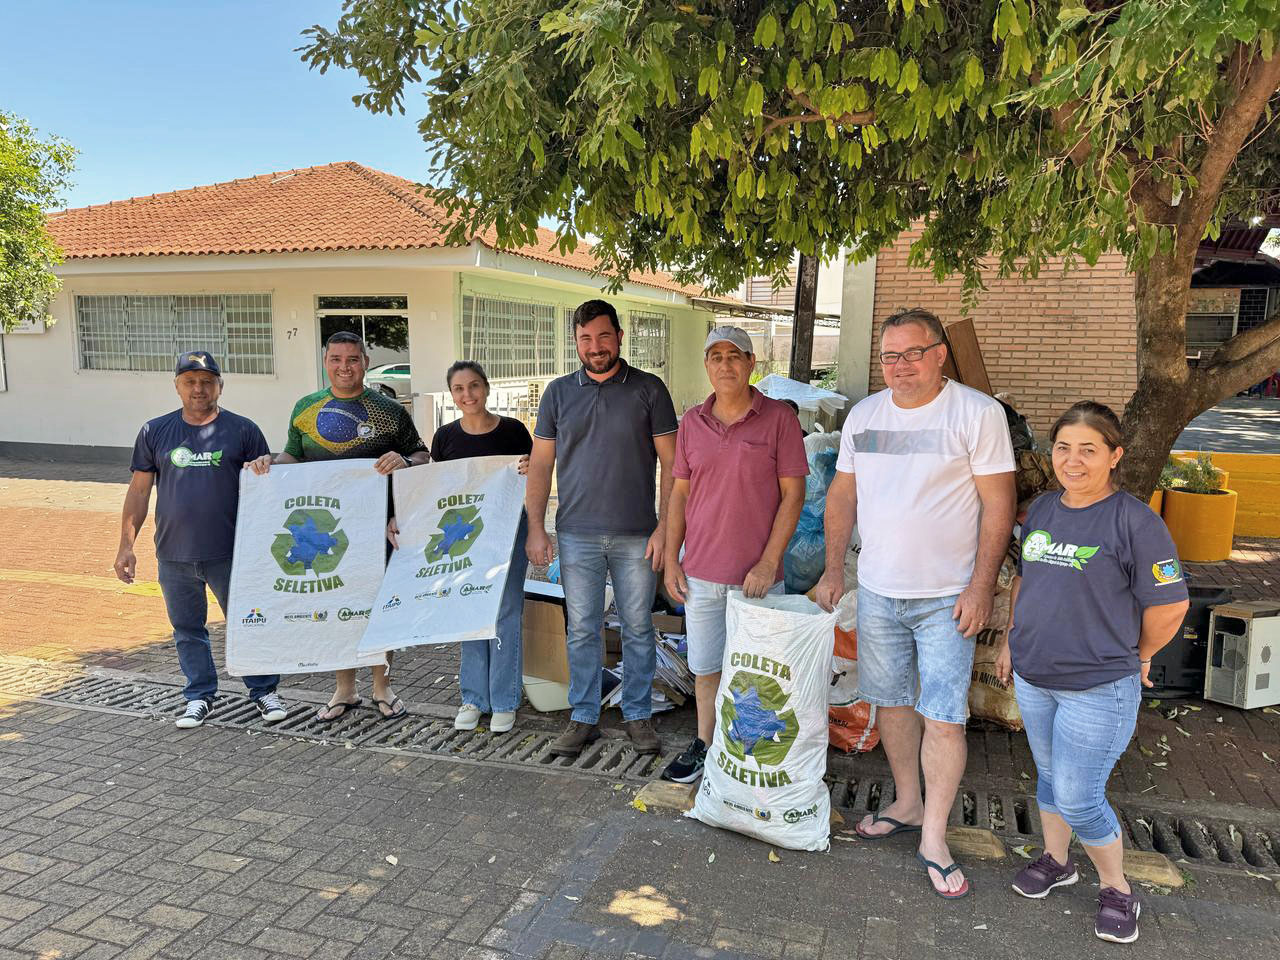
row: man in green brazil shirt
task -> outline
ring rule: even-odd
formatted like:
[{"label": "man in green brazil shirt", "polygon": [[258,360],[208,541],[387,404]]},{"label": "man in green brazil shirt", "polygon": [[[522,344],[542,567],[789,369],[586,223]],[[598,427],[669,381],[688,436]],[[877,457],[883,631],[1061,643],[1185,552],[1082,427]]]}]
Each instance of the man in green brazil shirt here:
[{"label": "man in green brazil shirt", "polygon": [[[395,470],[429,462],[429,453],[408,413],[398,401],[365,386],[364,377],[370,361],[364,341],[354,333],[339,330],[327,339],[322,357],[330,387],[301,398],[293,409],[284,450],[274,456],[267,454],[248,464],[251,471],[264,475],[272,465],[326,459],[375,458],[374,470],[386,476]],[[361,702],[356,695],[356,668],[336,671],[336,688],[327,705],[315,717],[322,722],[334,721]],[[403,715],[407,709],[390,688],[388,666],[376,666],[372,668],[372,701],[384,718]]]}]

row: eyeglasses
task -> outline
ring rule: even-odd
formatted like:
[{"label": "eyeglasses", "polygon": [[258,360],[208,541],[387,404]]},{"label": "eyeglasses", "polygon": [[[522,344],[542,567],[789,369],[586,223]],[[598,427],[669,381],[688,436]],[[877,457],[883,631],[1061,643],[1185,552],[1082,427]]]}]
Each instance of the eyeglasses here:
[{"label": "eyeglasses", "polygon": [[911,363],[919,362],[924,356],[926,352],[942,344],[942,340],[924,347],[915,347],[899,352],[883,352],[879,354],[879,359],[882,364],[888,366],[893,366],[901,359]]}]

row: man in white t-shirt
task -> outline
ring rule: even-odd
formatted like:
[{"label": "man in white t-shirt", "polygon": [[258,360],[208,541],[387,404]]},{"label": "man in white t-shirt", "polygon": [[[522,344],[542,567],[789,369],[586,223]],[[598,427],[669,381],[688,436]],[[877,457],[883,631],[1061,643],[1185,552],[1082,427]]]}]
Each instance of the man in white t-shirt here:
[{"label": "man in white t-shirt", "polygon": [[[844,592],[844,558],[856,520],[862,546],[858,567],[859,697],[877,706],[881,738],[894,775],[896,798],[891,805],[855,826],[865,840],[906,832],[921,832],[918,854],[936,893],[950,900],[966,895],[970,884],[952,858],[945,839],[946,824],[966,762],[965,726],[975,636],[991,616],[997,574],[1010,537],[1015,511],[1014,463],[1006,416],[998,401],[942,376],[948,349],[938,317],[917,307],[888,317],[882,327],[880,360],[887,388],[859,402],[844,424],[836,474],[828,494],[825,519],[827,570],[817,588],[817,602],[830,611]],[[922,800],[920,767],[927,787]]]}]

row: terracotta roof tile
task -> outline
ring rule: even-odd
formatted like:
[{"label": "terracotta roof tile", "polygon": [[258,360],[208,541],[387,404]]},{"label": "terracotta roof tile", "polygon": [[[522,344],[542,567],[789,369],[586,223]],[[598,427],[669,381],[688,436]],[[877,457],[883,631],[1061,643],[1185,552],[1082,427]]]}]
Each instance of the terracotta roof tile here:
[{"label": "terracotta roof tile", "polygon": [[[421,249],[445,245],[449,219],[442,208],[419,193],[414,182],[350,161],[268,174],[206,186],[55,212],[48,217],[50,231],[68,260],[110,257],[281,253],[351,250]],[[557,252],[554,232],[538,229],[539,242],[504,252],[589,272],[598,266],[589,244],[581,243],[570,255]],[[702,289],[681,284],[665,273],[633,274],[631,281],[696,296]],[[498,251],[492,228],[472,239]]]}]

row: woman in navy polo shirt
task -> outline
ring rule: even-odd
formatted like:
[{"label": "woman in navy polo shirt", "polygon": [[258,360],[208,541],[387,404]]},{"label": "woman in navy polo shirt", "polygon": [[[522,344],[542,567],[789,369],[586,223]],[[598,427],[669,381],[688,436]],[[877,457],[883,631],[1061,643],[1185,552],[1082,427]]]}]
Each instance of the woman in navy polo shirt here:
[{"label": "woman in navy polo shirt", "polygon": [[1073,830],[1099,873],[1100,892],[1094,932],[1102,939],[1125,943],[1137,940],[1140,902],[1125,879],[1120,825],[1104,794],[1110,773],[1131,739],[1152,656],[1174,637],[1188,609],[1188,594],[1174,546],[1164,523],[1145,503],[1116,488],[1113,474],[1122,455],[1120,422],[1113,411],[1101,404],[1082,400],[1061,416],[1051,429],[1052,461],[1061,490],[1044,493],[1031,505],[1022,528],[1022,548],[1007,644],[997,663],[997,674],[1006,684],[1012,678],[1038,774],[1037,797],[1045,840],[1044,854],[1016,875],[1012,889],[1035,900],[1080,879],[1068,851]]}]

